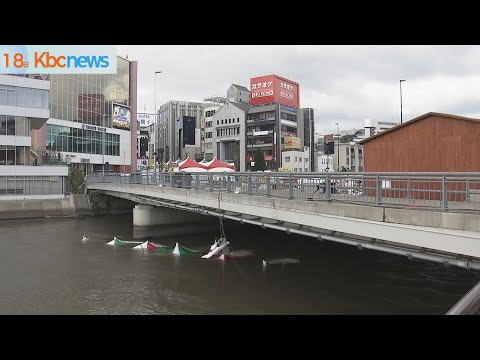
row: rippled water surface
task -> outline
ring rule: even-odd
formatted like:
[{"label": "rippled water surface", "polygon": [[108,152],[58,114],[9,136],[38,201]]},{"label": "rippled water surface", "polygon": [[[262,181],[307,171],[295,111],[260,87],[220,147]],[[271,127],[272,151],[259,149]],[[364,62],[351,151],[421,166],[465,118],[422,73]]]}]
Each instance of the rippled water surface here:
[{"label": "rippled water surface", "polygon": [[[202,225],[175,226],[160,226],[148,229],[133,228],[131,214],[80,219],[40,219],[0,221],[0,314],[445,314],[479,279],[479,274],[430,262],[410,261],[404,257],[381,253],[309,238],[237,223],[225,222],[226,235],[235,250],[254,250],[254,256],[224,263],[217,260],[205,260],[198,257],[181,257],[170,254],[147,254],[129,248],[118,248],[105,245],[115,236],[123,240],[149,240],[173,247],[176,242],[191,248],[208,249],[219,232],[219,226],[215,219]],[[297,258],[300,264],[273,265],[264,272],[261,260],[280,257]],[[84,245],[81,239],[84,232],[91,238]]]}]

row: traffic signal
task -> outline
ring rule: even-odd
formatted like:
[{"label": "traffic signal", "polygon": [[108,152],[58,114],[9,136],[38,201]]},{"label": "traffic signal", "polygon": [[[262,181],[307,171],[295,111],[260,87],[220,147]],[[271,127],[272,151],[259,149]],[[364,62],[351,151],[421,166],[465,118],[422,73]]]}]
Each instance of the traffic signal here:
[{"label": "traffic signal", "polygon": [[334,143],[333,141],[329,141],[324,144],[324,154],[329,155],[335,154],[334,153]]}]

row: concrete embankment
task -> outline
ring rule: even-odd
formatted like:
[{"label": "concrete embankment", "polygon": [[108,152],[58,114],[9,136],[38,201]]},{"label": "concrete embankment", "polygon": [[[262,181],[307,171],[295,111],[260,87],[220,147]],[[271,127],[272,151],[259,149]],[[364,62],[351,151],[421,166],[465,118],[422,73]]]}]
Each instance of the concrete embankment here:
[{"label": "concrete embankment", "polygon": [[111,197],[100,194],[93,193],[91,194],[77,194],[69,195],[62,199],[40,200],[28,200],[0,201],[0,220],[13,219],[43,218],[46,217],[79,217],[109,214],[114,214],[131,213],[135,204],[126,200]]}]

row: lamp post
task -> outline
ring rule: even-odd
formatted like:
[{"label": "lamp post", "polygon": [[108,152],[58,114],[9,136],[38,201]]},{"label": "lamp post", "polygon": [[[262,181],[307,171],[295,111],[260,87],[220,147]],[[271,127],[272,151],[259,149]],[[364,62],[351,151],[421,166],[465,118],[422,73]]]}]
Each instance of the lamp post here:
[{"label": "lamp post", "polygon": [[336,121],[337,131],[337,144],[338,142],[337,151],[337,171],[339,171],[339,160],[340,144],[340,136],[339,129],[339,125]]},{"label": "lamp post", "polygon": [[403,122],[403,117],[402,100],[402,82],[406,81],[404,80],[400,80],[400,99],[401,115],[401,125]]},{"label": "lamp post", "polygon": [[[156,98],[157,100],[156,93],[156,75],[162,73],[162,71],[155,71],[154,76],[154,107],[155,115],[154,119],[155,123],[155,128],[156,126],[159,130],[157,115]],[[155,173],[157,168],[156,161],[157,163],[157,158],[154,154],[154,171]]]}]

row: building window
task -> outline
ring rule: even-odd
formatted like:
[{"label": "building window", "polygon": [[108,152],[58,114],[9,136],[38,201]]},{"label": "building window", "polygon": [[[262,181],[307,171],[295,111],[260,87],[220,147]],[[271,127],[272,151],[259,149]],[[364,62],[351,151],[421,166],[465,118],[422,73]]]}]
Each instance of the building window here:
[{"label": "building window", "polygon": [[47,124],[46,145],[47,154],[51,151],[52,156],[56,156],[56,152],[71,152],[91,154],[102,154],[116,156],[120,156],[120,135],[80,129],[60,126]]},{"label": "building window", "polygon": [[[295,162],[298,162],[298,160],[296,156],[295,158]],[[296,170],[295,169],[295,171],[296,171]]]},{"label": "building window", "polygon": [[290,157],[288,156],[286,157],[285,158],[285,162],[290,162]]},{"label": "building window", "polygon": [[239,123],[239,118],[237,118],[237,123]]}]

